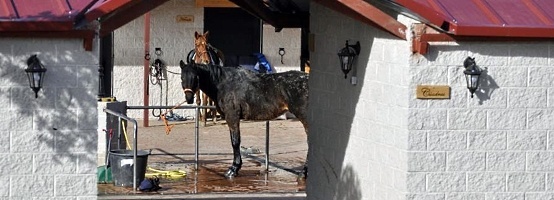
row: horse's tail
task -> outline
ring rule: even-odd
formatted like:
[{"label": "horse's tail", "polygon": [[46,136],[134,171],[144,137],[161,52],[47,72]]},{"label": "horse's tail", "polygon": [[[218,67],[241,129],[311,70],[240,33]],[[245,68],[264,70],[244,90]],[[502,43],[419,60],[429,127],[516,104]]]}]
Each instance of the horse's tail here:
[{"label": "horse's tail", "polygon": [[187,60],[187,64],[189,63],[193,63],[193,62],[195,55],[195,50],[191,50],[187,55],[186,62]]}]

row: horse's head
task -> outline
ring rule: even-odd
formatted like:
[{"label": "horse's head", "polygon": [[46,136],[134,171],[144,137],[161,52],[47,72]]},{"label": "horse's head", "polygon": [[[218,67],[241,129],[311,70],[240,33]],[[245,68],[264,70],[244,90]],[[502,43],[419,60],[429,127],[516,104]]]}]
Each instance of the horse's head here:
[{"label": "horse's head", "polygon": [[195,94],[199,89],[199,81],[196,70],[191,66],[186,64],[181,60],[180,62],[181,72],[181,83],[183,90],[184,91],[186,100],[188,104],[192,104],[194,100],[195,96]]},{"label": "horse's head", "polygon": [[208,49],[208,40],[209,31],[207,31],[203,34],[199,34],[198,32],[195,32],[195,49],[196,55],[194,58],[194,62],[198,64],[208,64],[210,63],[210,59]]}]

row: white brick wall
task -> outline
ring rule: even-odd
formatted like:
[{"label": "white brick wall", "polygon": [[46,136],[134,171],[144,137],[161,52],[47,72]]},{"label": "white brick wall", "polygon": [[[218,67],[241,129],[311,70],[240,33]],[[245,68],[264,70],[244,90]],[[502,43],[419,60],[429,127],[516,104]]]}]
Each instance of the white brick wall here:
[{"label": "white brick wall", "polygon": [[[484,41],[454,43],[450,42],[432,43],[428,55],[411,55],[409,48],[410,41],[403,41],[377,29],[333,11],[316,3],[311,3],[311,31],[315,36],[316,51],[311,52],[312,70],[310,80],[310,175],[307,188],[308,199],[357,199],[456,200],[467,199],[490,200],[503,200],[554,199],[554,157],[553,126],[554,112],[552,104],[554,85],[554,63],[553,42],[502,42],[488,43]],[[352,75],[358,76],[359,84],[354,86],[342,78],[336,54],[346,39],[361,42],[362,50]],[[480,90],[471,99],[465,84],[462,63],[467,56],[475,57],[477,64],[487,70],[483,77]],[[452,98],[445,100],[424,100],[415,98],[415,86],[428,85],[450,85]]]},{"label": "white brick wall", "polygon": [[[408,60],[410,53],[408,43],[393,38],[379,30],[346,17],[316,3],[311,3],[311,12],[310,31],[315,35],[315,51],[311,52],[310,93],[309,175],[307,189],[308,199],[385,199],[389,200],[404,199],[406,188],[414,188],[418,185],[408,185],[406,179],[416,174],[406,174],[407,169],[418,168],[422,170],[431,169],[443,165],[426,162],[426,166],[409,166],[407,162],[412,156],[425,158],[427,161],[446,162],[445,154],[406,154],[408,115]],[[361,51],[353,68],[346,80],[340,68],[337,54],[347,39],[350,44],[360,41]],[[357,76],[358,85],[349,84],[351,76]],[[424,113],[426,117],[432,113]]]},{"label": "white brick wall", "polygon": [[[0,199],[37,199],[42,198],[55,199],[66,198],[73,199],[96,198],[96,160],[97,124],[96,99],[98,84],[98,45],[94,45],[93,51],[84,51],[82,39],[61,39],[1,38],[0,60],[2,67],[0,71],[0,114],[4,116],[0,121],[0,152]],[[27,58],[35,53],[47,69],[43,86],[36,99],[33,92],[29,87],[25,72]]]}]

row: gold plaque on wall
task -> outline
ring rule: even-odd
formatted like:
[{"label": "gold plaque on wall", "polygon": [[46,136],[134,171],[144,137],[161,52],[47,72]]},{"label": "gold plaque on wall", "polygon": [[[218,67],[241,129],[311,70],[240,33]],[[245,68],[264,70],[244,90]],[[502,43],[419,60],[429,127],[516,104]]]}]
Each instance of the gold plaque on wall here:
[{"label": "gold plaque on wall", "polygon": [[419,99],[449,99],[450,97],[450,87],[448,86],[434,85],[418,85],[416,91],[416,97]]},{"label": "gold plaque on wall", "polygon": [[194,22],[194,16],[192,15],[177,15],[176,18],[176,22],[179,23],[189,23]]}]

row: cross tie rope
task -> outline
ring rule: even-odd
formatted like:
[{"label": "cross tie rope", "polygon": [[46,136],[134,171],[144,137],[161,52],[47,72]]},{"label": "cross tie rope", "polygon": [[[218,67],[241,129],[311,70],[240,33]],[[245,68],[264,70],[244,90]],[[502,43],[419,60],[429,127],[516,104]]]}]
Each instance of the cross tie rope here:
[{"label": "cross tie rope", "polygon": [[178,104],[169,110],[160,115],[160,119],[161,118],[163,122],[165,127],[165,131],[166,135],[170,135],[168,134],[172,131],[171,130],[175,124],[169,125],[168,121],[165,116],[169,112],[171,112],[176,108],[180,106],[184,103],[186,102],[186,100]]}]

